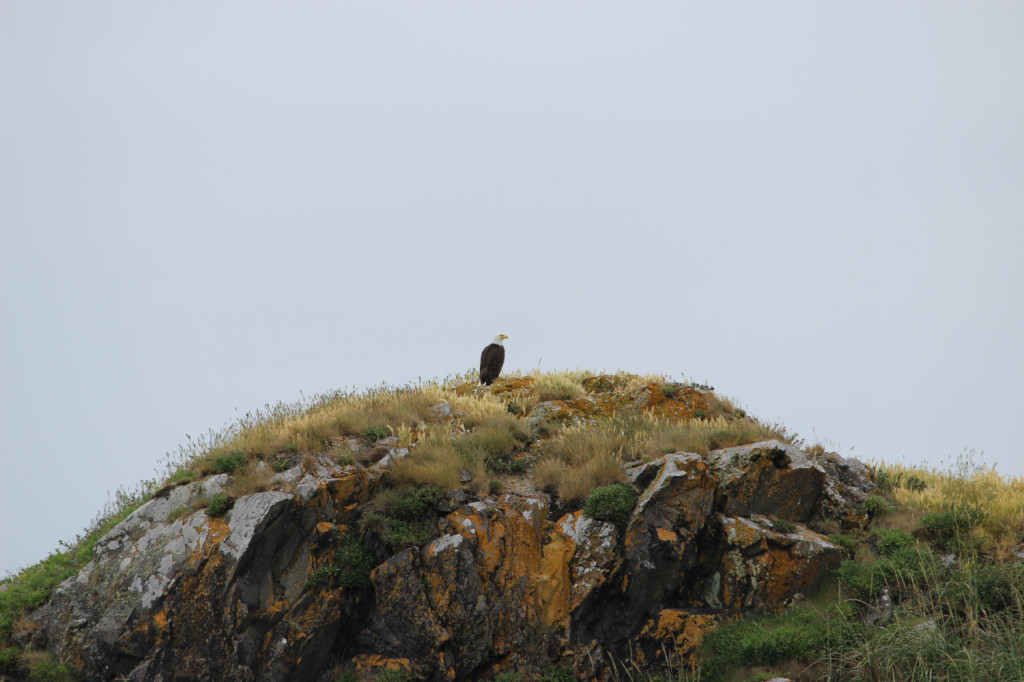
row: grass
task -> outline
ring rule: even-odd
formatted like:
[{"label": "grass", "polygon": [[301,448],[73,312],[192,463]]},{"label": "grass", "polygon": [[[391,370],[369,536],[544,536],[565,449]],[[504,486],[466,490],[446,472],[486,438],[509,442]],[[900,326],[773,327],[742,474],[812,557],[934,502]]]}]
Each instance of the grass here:
[{"label": "grass", "polygon": [[934,516],[929,522],[937,532],[943,533],[938,527],[948,522],[961,528],[977,510],[983,511],[983,517],[979,518],[969,534],[977,537],[978,550],[1005,559],[1013,557],[1024,534],[1024,479],[1017,477],[1003,477],[994,469],[977,463],[975,451],[965,450],[947,467],[929,468],[880,463],[875,466],[876,479],[881,479],[894,503],[902,508],[910,510],[923,521],[926,514],[944,514],[961,517],[945,521]]},{"label": "grass", "polygon": [[584,499],[597,487],[625,481],[624,465],[630,462],[645,461],[669,453],[682,451],[705,455],[711,450],[775,439],[790,442],[794,437],[777,425],[767,425],[752,419],[727,419],[721,416],[710,420],[689,420],[679,421],[653,418],[635,414],[625,414],[600,421],[596,424],[568,427],[543,443],[535,475],[538,485],[557,493],[560,498],[577,502]]}]

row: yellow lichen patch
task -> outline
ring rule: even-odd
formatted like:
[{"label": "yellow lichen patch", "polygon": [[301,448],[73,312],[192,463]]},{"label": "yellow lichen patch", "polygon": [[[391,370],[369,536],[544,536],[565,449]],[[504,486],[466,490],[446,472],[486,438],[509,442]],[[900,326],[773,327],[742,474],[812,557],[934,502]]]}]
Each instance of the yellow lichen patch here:
[{"label": "yellow lichen patch", "polygon": [[640,378],[636,375],[625,373],[610,375],[599,375],[586,378],[581,381],[584,388],[591,393],[623,393],[627,392],[628,387]]},{"label": "yellow lichen patch", "polygon": [[408,672],[412,672],[412,667],[410,661],[405,658],[385,658],[378,654],[362,654],[353,658],[352,661],[358,671],[363,672],[368,672],[388,670]]},{"label": "yellow lichen patch", "polygon": [[161,610],[154,614],[151,619],[152,624],[159,630],[166,630],[168,623],[168,618],[165,611]]},{"label": "yellow lichen patch", "polygon": [[[706,634],[717,626],[720,621],[719,615],[694,613],[678,609],[664,609],[644,626],[638,639],[642,641],[646,639],[649,646],[640,648],[656,651],[654,659],[672,654],[670,660],[662,661],[663,664],[690,665],[695,662],[695,655]],[[653,664],[656,660],[650,660],[647,664]]]},{"label": "yellow lichen patch", "polygon": [[704,394],[691,386],[682,386],[670,397],[666,395],[661,384],[655,383],[649,383],[638,391],[636,405],[646,413],[655,417],[679,421],[693,418],[698,415],[708,415],[708,405]]},{"label": "yellow lichen patch", "polygon": [[543,622],[550,626],[567,626],[570,610],[570,603],[572,582],[570,572],[570,563],[575,551],[575,543],[569,538],[559,533],[552,533],[551,541],[543,546],[540,569],[536,576],[538,609]]},{"label": "yellow lichen patch", "polygon": [[531,393],[535,380],[534,376],[527,375],[519,377],[515,376],[505,377],[497,379],[489,388],[491,394],[500,397],[521,397]]},{"label": "yellow lichen patch", "polygon": [[321,535],[326,534],[338,527],[336,525],[327,521],[321,521],[316,524],[316,532]]},{"label": "yellow lichen patch", "polygon": [[657,528],[656,531],[659,541],[667,543],[674,543],[678,542],[678,535],[672,530],[664,528]]}]

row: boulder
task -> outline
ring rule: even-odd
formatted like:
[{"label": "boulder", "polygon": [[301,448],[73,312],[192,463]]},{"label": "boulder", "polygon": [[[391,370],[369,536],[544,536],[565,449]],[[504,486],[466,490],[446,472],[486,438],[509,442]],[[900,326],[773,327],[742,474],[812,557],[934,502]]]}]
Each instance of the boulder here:
[{"label": "boulder", "polygon": [[724,515],[739,516],[758,514],[775,516],[792,521],[805,522],[811,518],[825,486],[826,476],[824,469],[796,446],[773,440],[754,444],[709,452],[707,458],[714,468],[719,482],[718,507]]}]

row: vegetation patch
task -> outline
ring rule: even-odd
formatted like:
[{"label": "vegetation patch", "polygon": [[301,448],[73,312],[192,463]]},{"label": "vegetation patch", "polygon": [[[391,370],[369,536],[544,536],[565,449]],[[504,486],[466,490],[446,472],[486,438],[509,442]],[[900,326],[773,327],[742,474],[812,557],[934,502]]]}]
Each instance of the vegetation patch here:
[{"label": "vegetation patch", "polygon": [[206,506],[207,515],[211,517],[220,517],[225,515],[227,511],[231,508],[233,501],[227,494],[222,492],[214,495],[210,498]]},{"label": "vegetation patch", "polygon": [[430,486],[416,488],[409,485],[384,491],[370,504],[370,511],[363,519],[363,525],[377,533],[393,553],[413,546],[420,546],[438,535],[435,506],[445,500],[444,494],[440,489]]},{"label": "vegetation patch", "polygon": [[354,536],[349,535],[338,547],[334,554],[332,562],[318,567],[311,575],[305,587],[310,588],[338,585],[349,590],[359,590],[370,586],[370,574],[375,565],[372,555]]},{"label": "vegetation patch", "polygon": [[638,496],[632,486],[624,483],[618,483],[597,488],[588,496],[583,513],[597,520],[610,522],[623,530],[627,525]]}]

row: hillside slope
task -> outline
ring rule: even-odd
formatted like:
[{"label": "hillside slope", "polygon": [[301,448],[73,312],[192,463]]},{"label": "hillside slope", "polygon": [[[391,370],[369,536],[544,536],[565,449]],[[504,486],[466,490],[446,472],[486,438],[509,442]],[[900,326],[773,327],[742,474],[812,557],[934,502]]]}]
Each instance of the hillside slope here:
[{"label": "hillside slope", "polygon": [[[699,668],[704,680],[727,674],[730,666],[774,660],[731,661],[715,649],[737,633],[738,616],[807,618],[806,598],[834,583],[836,573],[863,592],[856,597],[873,610],[879,598],[895,598],[886,581],[901,574],[858,575],[853,551],[880,549],[878,538],[864,531],[887,510],[867,466],[815,448],[805,452],[783,428],[760,423],[706,387],[626,374],[596,375],[581,372],[508,377],[483,390],[464,380],[319,398],[308,405],[278,408],[246,419],[195,449],[141,505],[90,539],[83,568],[17,615],[9,605],[0,632],[10,645],[0,663],[13,678],[111,680],[570,679],[609,679],[665,671],[682,677]],[[846,612],[835,636],[863,640],[863,614]],[[849,666],[803,666],[804,676],[850,676]],[[797,647],[775,656],[778,662],[811,655]],[[28,573],[0,595],[24,592]]]}]

